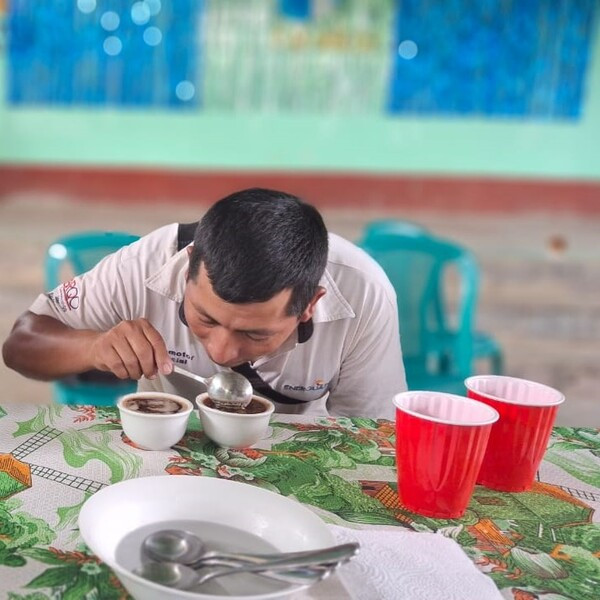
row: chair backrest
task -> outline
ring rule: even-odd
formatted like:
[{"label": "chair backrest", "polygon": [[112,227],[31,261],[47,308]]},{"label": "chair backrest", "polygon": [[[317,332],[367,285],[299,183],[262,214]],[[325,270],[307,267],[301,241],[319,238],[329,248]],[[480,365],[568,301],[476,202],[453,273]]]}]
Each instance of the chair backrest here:
[{"label": "chair backrest", "polygon": [[[139,239],[139,236],[122,232],[89,231],[76,233],[59,238],[49,246],[45,260],[45,287],[48,292],[72,277],[83,273],[91,269],[107,255]],[[121,395],[135,391],[137,385],[136,381],[119,379],[111,372],[93,370],[60,379],[54,382],[54,399],[61,404],[88,404],[102,406],[115,404],[117,399]]]},{"label": "chair backrest", "polygon": [[70,277],[63,277],[64,271],[68,269],[70,276],[79,275],[91,269],[105,256],[139,239],[139,236],[123,232],[93,231],[75,233],[59,238],[49,246],[45,260],[45,282],[46,290],[53,289]]},{"label": "chair backrest", "polygon": [[368,222],[365,226],[362,233],[362,238],[361,242],[368,243],[371,237],[376,237],[381,234],[392,233],[414,237],[425,236],[430,235],[427,229],[422,225],[414,221],[395,219],[378,219]]},{"label": "chair backrest", "polygon": [[[411,370],[434,374],[442,340],[445,346],[445,352],[451,355],[451,368],[455,375],[469,375],[471,371],[473,323],[478,283],[478,268],[473,256],[469,251],[452,242],[434,237],[424,229],[417,230],[413,227],[406,230],[389,224],[372,231],[357,243],[382,266],[396,291],[403,356],[408,375]],[[459,287],[455,304],[454,319],[449,317],[449,304],[445,295],[445,282],[448,271],[453,269],[458,277]]]}]

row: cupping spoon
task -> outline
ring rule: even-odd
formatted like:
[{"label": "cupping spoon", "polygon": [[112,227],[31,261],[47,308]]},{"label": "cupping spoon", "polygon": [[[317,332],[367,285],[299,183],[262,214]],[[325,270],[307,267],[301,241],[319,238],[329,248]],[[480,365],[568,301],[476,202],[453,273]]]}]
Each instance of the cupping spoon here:
[{"label": "cupping spoon", "polygon": [[173,372],[193,379],[205,385],[209,396],[217,408],[242,409],[246,407],[251,401],[253,391],[250,382],[241,374],[234,372],[219,372],[212,376],[207,378],[192,373],[174,364]]},{"label": "cupping spoon", "polygon": [[260,564],[240,563],[234,566],[219,566],[203,568],[199,571],[183,564],[172,562],[147,562],[133,572],[144,578],[165,586],[181,589],[189,589],[203,584],[215,578],[246,572],[253,573],[275,579],[274,575],[279,575],[278,579],[297,584],[312,584],[324,579],[334,572],[338,565],[343,564],[346,560],[330,563],[329,567],[314,571],[308,575],[298,574],[298,568],[321,565],[323,563],[312,563],[308,561],[282,559],[278,560],[264,561]]},{"label": "cupping spoon", "polygon": [[248,562],[255,564],[261,564],[268,561],[296,560],[311,564],[307,566],[314,566],[314,562],[327,564],[349,559],[358,552],[358,544],[345,544],[313,550],[296,552],[284,552],[265,554],[253,554],[237,552],[226,552],[209,550],[200,537],[188,531],[176,529],[166,529],[152,533],[146,537],[142,545],[142,555],[154,561],[175,562],[196,568],[206,564],[214,564],[221,561]]}]

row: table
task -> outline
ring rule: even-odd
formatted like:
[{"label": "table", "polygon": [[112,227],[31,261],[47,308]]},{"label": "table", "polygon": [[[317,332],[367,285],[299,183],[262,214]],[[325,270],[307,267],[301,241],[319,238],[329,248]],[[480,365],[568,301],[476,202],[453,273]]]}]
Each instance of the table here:
[{"label": "table", "polygon": [[315,510],[330,523],[363,527],[382,525],[440,532],[456,540],[476,565],[493,579],[504,597],[525,600],[540,598],[589,600],[600,598],[600,429],[556,427],[532,491],[517,494],[501,493],[477,486],[465,518],[454,520],[431,519],[408,512],[398,501],[394,463],[394,423],[362,418],[305,418],[286,415],[273,415],[271,436],[254,449],[228,450],[215,447],[203,434],[197,418],[193,414],[186,437],[172,450],[152,453],[135,448],[122,433],[116,408],[54,405],[47,406],[4,404],[0,409],[0,596],[11,600],[76,599],[86,598],[120,599],[128,596],[112,572],[85,549],[77,529],[77,516],[84,501],[101,488],[124,479],[165,473],[226,478],[254,483],[284,495],[292,495]]}]

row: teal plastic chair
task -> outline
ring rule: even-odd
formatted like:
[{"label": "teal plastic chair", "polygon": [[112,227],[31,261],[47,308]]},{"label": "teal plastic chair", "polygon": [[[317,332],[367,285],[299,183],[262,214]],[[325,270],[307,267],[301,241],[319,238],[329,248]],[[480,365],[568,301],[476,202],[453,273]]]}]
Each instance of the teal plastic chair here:
[{"label": "teal plastic chair", "polygon": [[[45,259],[45,288],[49,291],[76,275],[80,275],[95,266],[105,256],[139,239],[136,235],[120,232],[90,231],[77,233],[59,238],[49,246]],[[94,370],[60,379],[54,382],[54,400],[62,404],[86,404],[100,406],[115,405],[117,398],[121,395],[135,391],[138,382],[130,380],[122,380],[107,372]]]},{"label": "teal plastic chair", "polygon": [[[464,393],[463,379],[473,373],[474,360],[481,357],[483,351],[494,357],[491,370],[502,369],[500,348],[488,334],[474,332],[473,327],[479,281],[479,269],[472,253],[453,242],[434,237],[416,223],[397,221],[377,221],[368,225],[361,240],[356,242],[382,266],[396,290],[404,361],[409,389],[425,389]],[[454,310],[450,312],[445,294],[444,280],[448,269],[455,269],[460,285],[460,289]],[[483,340],[493,340],[495,347],[484,348]]]},{"label": "teal plastic chair", "polygon": [[[402,235],[413,237],[423,236],[428,237],[435,237],[422,225],[414,221],[391,219],[379,219],[367,223],[363,232],[363,237],[359,244],[368,243],[370,239],[384,233]],[[473,362],[484,361],[489,363],[488,372],[495,374],[504,374],[504,361],[502,349],[496,339],[489,333],[477,330],[472,333],[472,346]],[[439,323],[440,330],[448,332],[443,336],[453,336],[445,321],[446,312],[443,285],[439,286],[435,310]]]}]

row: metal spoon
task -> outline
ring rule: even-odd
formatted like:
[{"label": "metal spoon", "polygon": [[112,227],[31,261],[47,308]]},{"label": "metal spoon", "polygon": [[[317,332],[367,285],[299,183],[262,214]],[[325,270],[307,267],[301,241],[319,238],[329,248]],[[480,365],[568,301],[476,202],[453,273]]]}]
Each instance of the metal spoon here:
[{"label": "metal spoon", "polygon": [[188,531],[175,529],[165,529],[149,534],[142,543],[142,556],[155,561],[175,562],[196,568],[206,564],[214,564],[225,561],[230,562],[261,564],[273,561],[300,561],[312,567],[315,563],[328,564],[350,559],[358,552],[359,548],[358,544],[350,543],[314,550],[295,552],[283,552],[267,554],[230,553],[219,551],[209,551],[203,541],[196,535]]},{"label": "metal spoon", "polygon": [[[211,569],[206,569],[201,572],[195,570],[188,566],[171,562],[149,562],[134,570],[134,573],[144,578],[165,586],[180,589],[187,589],[204,584],[213,579],[224,576],[245,572],[250,572],[271,577],[267,570],[278,568],[286,570],[296,568],[304,565],[291,561],[285,565],[281,562],[274,561],[261,563],[260,565],[245,563],[230,567],[215,567]],[[299,578],[286,578],[287,583],[307,584],[315,583],[327,577],[335,570],[335,566],[316,572],[308,581],[305,577]]]},{"label": "metal spoon", "polygon": [[[278,559],[282,557],[282,553],[258,555],[209,551],[199,537],[189,532],[182,530],[162,530],[149,535],[144,541],[141,548],[141,557],[143,563],[151,561],[166,562],[172,562],[195,568],[199,568],[207,566],[226,566],[233,567],[244,563],[255,564],[260,564],[269,559]],[[325,576],[322,572],[336,566],[337,565],[318,566],[282,572],[268,571],[259,574],[269,578],[290,583],[311,584],[321,580]],[[300,554],[305,553],[289,553],[284,556]]]},{"label": "metal spoon", "polygon": [[212,376],[207,378],[192,373],[174,364],[173,372],[193,379],[205,385],[209,396],[218,408],[243,409],[249,404],[252,398],[253,390],[249,381],[242,375],[235,372],[219,372]]}]

